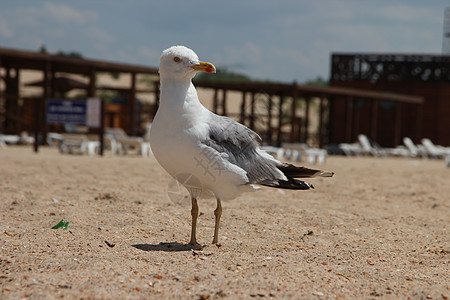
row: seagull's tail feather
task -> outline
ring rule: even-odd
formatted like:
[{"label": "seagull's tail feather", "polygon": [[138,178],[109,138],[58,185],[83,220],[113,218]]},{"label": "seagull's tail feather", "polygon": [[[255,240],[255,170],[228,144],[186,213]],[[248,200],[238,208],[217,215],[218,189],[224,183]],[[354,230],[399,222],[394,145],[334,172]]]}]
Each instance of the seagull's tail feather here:
[{"label": "seagull's tail feather", "polygon": [[277,167],[286,177],[291,178],[302,178],[323,177],[332,177],[334,174],[334,172],[311,169],[303,167],[298,167],[291,164],[285,163],[282,164],[277,166]]},{"label": "seagull's tail feather", "polygon": [[303,181],[292,178],[288,178],[288,180],[287,181],[283,180],[279,180],[275,182],[260,183],[262,184],[260,185],[276,188],[282,189],[301,190],[307,190],[314,187],[310,184]]},{"label": "seagull's tail feather", "polygon": [[296,178],[310,178],[318,176],[321,177],[331,177],[335,174],[333,172],[311,169],[303,167],[298,167],[291,164],[284,163],[276,166],[285,176],[288,180],[277,179],[279,180],[268,181],[260,183],[262,185],[277,188],[283,189],[304,190],[314,188],[312,185],[301,180],[295,179]]}]

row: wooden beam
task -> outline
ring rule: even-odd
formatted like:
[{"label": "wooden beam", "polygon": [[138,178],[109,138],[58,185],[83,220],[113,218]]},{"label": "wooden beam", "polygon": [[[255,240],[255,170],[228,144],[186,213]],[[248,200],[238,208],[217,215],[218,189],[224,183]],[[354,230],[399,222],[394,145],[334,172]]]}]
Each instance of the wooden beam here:
[{"label": "wooden beam", "polygon": [[[419,96],[415,96],[383,92],[378,92],[370,90],[365,90],[349,88],[329,86],[298,85],[297,83],[296,87],[299,97],[309,95],[318,96],[322,95],[333,96],[351,96],[355,98],[375,98],[388,101],[414,103],[424,103],[424,98]],[[227,88],[228,90],[243,91],[256,91],[263,90],[267,93],[272,94],[277,94],[282,93],[286,94],[292,92],[292,84],[273,83],[269,84],[264,82],[249,82],[245,83],[239,82],[230,82],[226,83],[220,82],[208,82],[196,81],[195,83],[196,87],[213,88]]]},{"label": "wooden beam", "polygon": [[91,67],[95,67],[99,72],[122,72],[129,73],[133,72],[145,74],[158,74],[158,68],[120,63],[114,63],[89,59],[64,57],[64,56],[46,54],[42,53],[4,48],[0,47],[0,56],[11,62],[11,67],[16,67],[24,69],[41,70],[43,63],[47,62],[53,64],[56,72],[87,74]]}]

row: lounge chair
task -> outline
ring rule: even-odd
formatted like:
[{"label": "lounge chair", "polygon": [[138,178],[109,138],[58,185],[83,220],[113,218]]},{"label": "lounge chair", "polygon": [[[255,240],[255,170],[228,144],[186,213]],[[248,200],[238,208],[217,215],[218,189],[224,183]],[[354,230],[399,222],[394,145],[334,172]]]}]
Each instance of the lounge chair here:
[{"label": "lounge chair", "polygon": [[410,157],[419,157],[428,158],[428,155],[426,149],[421,145],[417,145],[408,137],[404,137],[403,140],[403,142],[406,147],[410,153]]},{"label": "lounge chair", "polygon": [[29,145],[34,143],[34,137],[29,136],[26,132],[22,132],[21,135],[4,135],[0,134],[0,146],[6,148],[8,143],[9,144],[14,144]]},{"label": "lounge chair", "polygon": [[367,136],[363,135],[364,134],[359,134],[358,136],[358,140],[362,147],[364,154],[368,155],[379,156],[386,156],[386,154],[384,151],[376,149],[376,148],[372,146]]},{"label": "lounge chair", "polygon": [[16,144],[20,143],[20,136],[18,135],[0,135],[0,139],[3,143],[6,148],[7,143],[8,144]]},{"label": "lounge chair", "polygon": [[7,148],[6,142],[5,141],[2,135],[0,135],[0,148]]},{"label": "lounge chair", "polygon": [[450,155],[450,148],[437,145],[434,144],[430,139],[426,138],[425,138],[421,140],[422,144],[431,158],[445,158]]},{"label": "lounge chair", "polygon": [[363,134],[359,134],[358,137],[359,142],[360,142],[362,147],[365,154],[369,154],[374,156],[377,157],[396,156],[400,156],[407,157],[411,154],[409,152],[404,146],[400,146],[395,148],[384,148],[380,146],[376,143],[375,142],[371,142],[367,136]]},{"label": "lounge chair", "polygon": [[360,143],[341,143],[337,146],[344,152],[346,156],[359,156],[363,154],[364,152],[363,148],[361,147]]},{"label": "lounge chair", "polygon": [[105,130],[107,138],[111,145],[111,149],[113,153],[119,154],[122,152],[126,155],[130,149],[137,149],[139,153],[143,156],[149,156],[151,153],[150,143],[141,137],[132,136],[128,136],[122,128],[106,128]]},{"label": "lounge chair", "polygon": [[61,145],[63,139],[63,135],[59,133],[52,132],[48,132],[47,135],[46,140],[47,144],[51,147],[56,147],[57,145]]},{"label": "lounge chair", "polygon": [[324,164],[327,156],[327,151],[323,149],[317,148],[313,148],[304,143],[282,143],[282,147],[287,160],[301,161],[301,157],[306,157],[307,162],[311,164],[319,163],[320,164]]},{"label": "lounge chair", "polygon": [[94,155],[96,151],[98,151],[100,145],[99,141],[95,141],[89,140],[87,136],[83,134],[62,134],[62,140],[60,146],[60,153],[70,153],[72,154],[77,152],[81,154],[87,152],[90,156]]}]

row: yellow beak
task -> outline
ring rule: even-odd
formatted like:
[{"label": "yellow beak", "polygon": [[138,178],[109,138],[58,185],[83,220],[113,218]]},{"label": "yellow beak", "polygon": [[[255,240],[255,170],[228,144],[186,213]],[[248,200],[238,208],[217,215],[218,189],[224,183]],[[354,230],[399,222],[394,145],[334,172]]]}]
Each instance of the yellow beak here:
[{"label": "yellow beak", "polygon": [[199,62],[199,64],[197,65],[191,65],[190,67],[196,71],[198,71],[210,73],[216,73],[216,69],[214,65],[210,63],[206,62]]}]

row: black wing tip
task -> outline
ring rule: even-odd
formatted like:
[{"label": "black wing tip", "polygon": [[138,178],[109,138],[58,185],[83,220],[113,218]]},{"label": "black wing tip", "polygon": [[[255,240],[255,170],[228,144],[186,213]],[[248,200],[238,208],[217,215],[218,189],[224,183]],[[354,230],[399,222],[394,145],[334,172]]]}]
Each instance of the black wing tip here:
[{"label": "black wing tip", "polygon": [[286,176],[294,178],[302,178],[323,177],[332,177],[335,173],[331,171],[326,171],[314,169],[312,169],[300,166],[296,166],[292,164],[286,163],[284,163],[276,167],[280,170],[280,171],[284,173]]},{"label": "black wing tip", "polygon": [[288,180],[287,181],[281,180],[276,181],[278,182],[263,184],[261,185],[280,189],[299,190],[303,190],[314,189],[314,187],[312,184],[299,180],[292,178],[288,178]]}]

